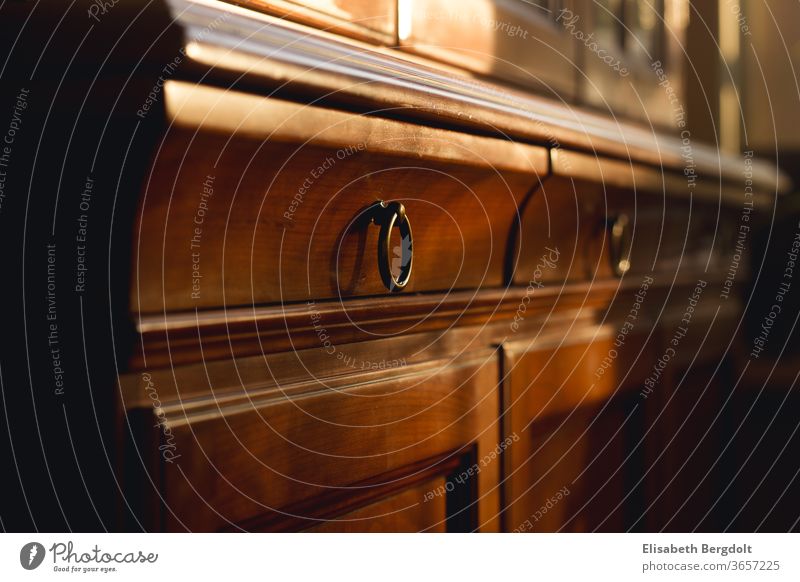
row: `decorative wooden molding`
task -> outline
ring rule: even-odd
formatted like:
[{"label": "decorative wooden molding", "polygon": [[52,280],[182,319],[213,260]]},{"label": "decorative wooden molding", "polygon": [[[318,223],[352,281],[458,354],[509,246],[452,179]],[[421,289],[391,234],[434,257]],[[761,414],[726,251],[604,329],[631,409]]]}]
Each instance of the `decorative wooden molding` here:
[{"label": "decorative wooden molding", "polygon": [[242,138],[250,138],[281,142],[334,148],[359,144],[371,152],[482,167],[545,176],[549,171],[548,153],[545,148],[512,141],[462,133],[369,116],[365,116],[277,99],[268,99],[252,94],[178,81],[167,81],[164,89],[167,118],[173,125],[194,130],[216,131]]},{"label": "decorative wooden molding", "polygon": [[[262,84],[265,89],[305,90],[318,99],[380,115],[400,117],[422,123],[441,124],[469,131],[508,136],[518,140],[576,149],[682,172],[685,164],[685,144],[681,137],[659,133],[651,128],[608,118],[586,110],[494,84],[483,82],[407,54],[338,37],[245,9],[208,0],[168,0],[175,19],[183,26],[186,52],[201,79],[219,78],[227,81],[245,80],[250,84]],[[699,175],[722,176],[723,181],[742,182],[743,159],[690,140],[692,161]],[[775,165],[755,160],[752,167],[754,185],[760,190],[785,192],[790,186],[790,181]]]},{"label": "decorative wooden molding", "polygon": [[[136,351],[129,363],[132,370],[148,369],[266,354],[288,350],[320,348],[321,344],[306,302],[279,306],[260,306],[178,313],[140,315],[134,320],[137,334]],[[512,320],[526,292],[524,286],[509,288],[410,295],[357,298],[349,299],[345,310],[339,301],[320,301],[313,306],[333,344],[341,345],[411,332],[433,332]],[[622,294],[635,292],[640,283],[638,277],[628,277],[624,281],[614,280],[546,286],[532,296],[527,309],[553,319],[553,308],[557,303],[559,312],[568,314],[581,309],[602,309]],[[661,277],[653,287],[666,294],[671,289],[696,283],[695,273],[685,273],[676,278]],[[720,279],[708,277],[710,284]]]},{"label": "decorative wooden molding", "polygon": [[[698,176],[688,169],[688,175],[684,174],[661,172],[654,168],[632,162],[600,157],[586,153],[558,149],[550,151],[552,174],[569,178],[582,179],[603,184],[607,186],[662,193],[666,196],[693,197],[713,203],[741,207],[744,200],[745,186],[744,179],[737,184],[725,182],[718,176]],[[757,205],[772,204],[774,191],[757,191],[754,200]]]}]

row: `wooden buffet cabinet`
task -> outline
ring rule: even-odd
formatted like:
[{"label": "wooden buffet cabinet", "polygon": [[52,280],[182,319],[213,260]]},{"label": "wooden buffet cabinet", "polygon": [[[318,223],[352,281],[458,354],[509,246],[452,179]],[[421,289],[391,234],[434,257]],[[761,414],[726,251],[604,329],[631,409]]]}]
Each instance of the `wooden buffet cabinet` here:
[{"label": "wooden buffet cabinet", "polygon": [[[156,42],[125,87],[113,117],[139,129],[139,171],[121,187],[131,194],[115,219],[127,273],[114,278],[112,312],[125,340],[114,344],[116,385],[107,432],[114,438],[114,528],[153,531],[641,531],[710,529],[726,523],[728,504],[715,502],[727,479],[722,445],[728,428],[716,419],[739,363],[741,303],[736,290],[749,278],[744,258],[729,277],[743,212],[756,216],[789,186],[769,163],[724,154],[692,139],[659,80],[630,46],[621,55],[645,98],[634,112],[621,79],[569,31],[592,23],[581,2],[532,2],[551,16],[528,13],[524,2],[462,1],[465,16],[445,27],[450,2],[279,0],[164,0],[147,9],[140,20],[125,3],[110,9],[105,22],[129,20]],[[659,54],[681,99],[681,64],[665,44]],[[677,0],[660,4],[680,33],[685,5]],[[563,9],[587,16],[566,29],[556,16]],[[475,29],[475,44],[462,45],[470,25]],[[605,106],[589,90],[603,90]]]}]

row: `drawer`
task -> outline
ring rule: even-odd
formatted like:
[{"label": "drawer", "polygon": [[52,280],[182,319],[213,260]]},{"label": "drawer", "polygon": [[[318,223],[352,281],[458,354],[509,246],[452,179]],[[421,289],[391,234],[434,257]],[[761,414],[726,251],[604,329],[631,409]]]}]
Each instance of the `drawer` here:
[{"label": "drawer", "polygon": [[[397,364],[390,369],[359,371],[357,366],[317,350],[174,369],[128,377],[125,383],[127,416],[135,430],[128,466],[135,466],[140,454],[145,461],[144,471],[131,469],[126,478],[131,491],[146,491],[139,505],[140,518],[150,529],[206,531],[229,530],[282,531],[318,528],[325,530],[496,530],[498,526],[500,461],[492,451],[499,445],[497,367],[492,349],[453,359]],[[337,347],[360,362],[373,357],[369,343]],[[454,480],[485,457],[490,459],[467,479]]]},{"label": "drawer", "polygon": [[555,149],[552,153],[554,175],[543,182],[542,188],[533,195],[523,210],[518,260],[514,280],[518,284],[528,284],[531,280],[554,283],[605,280],[628,275],[647,275],[657,273],[671,277],[727,268],[734,232],[725,225],[738,219],[741,210],[733,207],[728,197],[725,206],[711,184],[703,184],[689,190],[687,179],[628,163]]},{"label": "drawer", "polygon": [[[520,203],[547,170],[546,149],[254,96],[168,81],[165,94],[171,126],[163,138],[142,195],[134,241],[131,311],[142,313],[275,303],[391,293],[392,283],[384,273],[389,272],[400,282],[406,267],[411,269],[404,292],[502,286],[507,247]],[[384,201],[388,208],[379,213],[378,201]],[[405,218],[395,211],[402,204]],[[380,244],[386,251],[381,259]]]}]

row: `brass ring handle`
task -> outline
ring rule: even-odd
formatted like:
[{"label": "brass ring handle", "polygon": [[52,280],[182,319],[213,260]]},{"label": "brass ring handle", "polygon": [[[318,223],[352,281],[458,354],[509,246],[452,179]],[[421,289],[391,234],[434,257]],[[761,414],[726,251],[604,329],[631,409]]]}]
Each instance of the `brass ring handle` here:
[{"label": "brass ring handle", "polygon": [[[373,207],[372,221],[381,228],[378,241],[378,265],[381,278],[387,289],[392,292],[401,291],[408,283],[410,279],[413,261],[413,242],[410,222],[403,204],[395,201],[387,203],[379,200]],[[393,227],[398,227],[401,238],[400,246],[391,250],[391,235]],[[395,277],[393,267],[399,268],[399,276]]]},{"label": "brass ring handle", "polygon": [[631,267],[630,258],[632,247],[632,239],[630,231],[630,222],[628,216],[624,213],[616,216],[608,220],[608,227],[610,231],[611,238],[610,245],[610,257],[612,270],[616,276],[620,277],[625,274]]}]

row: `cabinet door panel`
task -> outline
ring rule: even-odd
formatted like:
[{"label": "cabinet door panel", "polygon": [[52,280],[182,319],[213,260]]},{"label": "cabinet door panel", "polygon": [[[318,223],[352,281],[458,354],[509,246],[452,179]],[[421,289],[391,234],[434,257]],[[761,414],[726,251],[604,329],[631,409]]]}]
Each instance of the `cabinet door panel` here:
[{"label": "cabinet door panel", "polygon": [[628,528],[638,517],[642,487],[643,448],[639,443],[642,433],[643,406],[637,388],[645,376],[652,357],[642,338],[632,334],[624,348],[615,348],[613,330],[608,326],[587,328],[577,336],[555,343],[522,341],[504,346],[504,433],[519,437],[519,442],[505,455],[504,526],[509,531],[620,531]]},{"label": "cabinet door panel", "polygon": [[439,477],[416,487],[405,490],[386,499],[352,511],[332,520],[325,521],[307,531],[319,533],[378,532],[394,532],[407,533],[423,531],[441,533],[446,531],[446,502],[444,496],[436,496],[428,502],[425,501],[426,493],[446,487],[447,480],[443,477]]},{"label": "cabinet door panel", "polygon": [[[136,443],[150,460],[149,474],[142,476],[142,487],[147,489],[150,478],[157,487],[144,519],[153,529],[210,531],[219,529],[272,531],[301,530],[351,514],[363,522],[358,525],[332,524],[326,527],[373,529],[497,529],[500,461],[489,463],[463,484],[454,479],[498,446],[498,367],[491,350],[461,358],[413,364],[397,369],[324,377],[261,389],[251,385],[236,393],[217,385],[212,395],[197,394],[197,369],[175,369],[174,387],[167,388],[171,372],[148,374],[128,389],[161,391],[157,407],[133,398],[128,415],[138,432]],[[271,360],[274,372],[290,373],[274,360],[291,357],[283,354]],[[345,347],[364,357],[370,346],[366,345]],[[257,375],[250,369],[246,378],[255,383]]]},{"label": "cabinet door panel", "polygon": [[[738,463],[728,440],[737,430],[737,424],[731,421],[735,396],[738,383],[733,373],[733,350],[737,349],[733,339],[738,322],[737,309],[729,304],[710,309],[706,302],[717,299],[707,296],[700,299],[686,335],[678,346],[662,381],[651,394],[651,416],[648,420],[659,440],[647,465],[652,465],[653,486],[649,494],[652,500],[649,529],[677,532],[696,531],[718,531],[726,526],[739,507],[731,507],[729,498],[722,499],[720,495],[729,485],[734,468]],[[684,317],[682,308],[665,313],[662,333],[665,345],[674,330],[682,323],[679,318]]]}]

